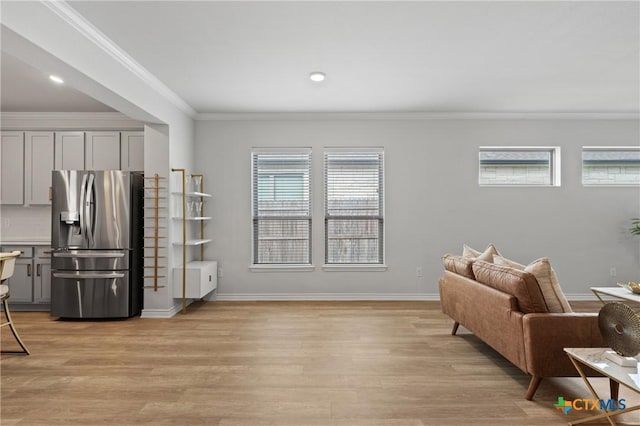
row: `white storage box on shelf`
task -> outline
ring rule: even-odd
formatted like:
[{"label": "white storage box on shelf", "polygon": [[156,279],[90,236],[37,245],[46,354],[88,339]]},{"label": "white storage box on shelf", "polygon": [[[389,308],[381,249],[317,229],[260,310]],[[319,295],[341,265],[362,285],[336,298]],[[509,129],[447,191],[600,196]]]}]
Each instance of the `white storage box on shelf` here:
[{"label": "white storage box on shelf", "polygon": [[[217,261],[192,261],[187,264],[186,271],[186,286],[185,297],[189,299],[198,299],[203,297],[217,288]],[[183,298],[182,279],[182,267],[173,268],[174,298]]]}]

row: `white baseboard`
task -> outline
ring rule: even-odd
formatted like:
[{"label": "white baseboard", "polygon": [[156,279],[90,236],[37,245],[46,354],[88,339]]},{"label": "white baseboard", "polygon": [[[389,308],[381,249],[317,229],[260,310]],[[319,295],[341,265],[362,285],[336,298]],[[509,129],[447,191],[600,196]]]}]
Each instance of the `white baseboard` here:
[{"label": "white baseboard", "polygon": [[317,300],[318,301],[341,301],[356,300],[369,301],[385,300],[392,301],[439,301],[439,294],[435,293],[431,294],[423,293],[323,293],[241,293],[218,293],[214,299],[218,301],[309,301]]},{"label": "white baseboard", "polygon": [[[439,301],[440,297],[438,293],[218,293],[211,299],[214,301]],[[171,318],[181,310],[181,303],[179,303],[167,309],[143,309],[141,316],[143,318]],[[569,301],[597,301],[593,293],[570,293],[565,295]],[[189,304],[193,301],[189,299]]]},{"label": "white baseboard", "polygon": [[[570,301],[598,301],[598,300],[595,295],[591,292],[587,293],[565,293],[565,297]],[[611,298],[611,300],[615,300],[617,299]]]},{"label": "white baseboard", "polygon": [[141,318],[171,318],[181,310],[181,302],[176,304],[169,308],[161,309],[155,309],[151,308],[151,309],[146,308],[142,310]]}]

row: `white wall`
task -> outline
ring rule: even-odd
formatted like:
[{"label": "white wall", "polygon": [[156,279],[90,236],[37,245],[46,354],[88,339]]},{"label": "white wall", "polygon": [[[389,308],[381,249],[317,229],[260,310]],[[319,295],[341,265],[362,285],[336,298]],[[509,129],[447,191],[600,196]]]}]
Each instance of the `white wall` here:
[{"label": "white wall", "polygon": [[[636,188],[586,188],[581,185],[581,145],[638,145],[640,133],[638,120],[563,120],[559,119],[503,120],[428,120],[380,120],[200,121],[196,123],[196,167],[206,174],[205,186],[214,194],[206,209],[215,218],[206,228],[215,241],[207,248],[206,257],[218,260],[224,274],[219,281],[218,298],[428,298],[437,296],[437,281],[442,273],[440,257],[447,252],[460,253],[464,242],[480,250],[492,241],[507,258],[526,263],[539,257],[548,256],[557,272],[565,292],[575,298],[586,297],[591,285],[614,285],[616,281],[638,280],[640,265],[639,240],[628,233],[630,218],[640,216],[640,191]],[[388,269],[384,272],[330,272],[322,270],[323,252],[322,155],[324,147],[346,147],[350,146],[383,146],[386,154],[386,262]],[[311,147],[313,151],[313,272],[249,272],[251,242],[250,211],[250,157],[251,147]],[[478,169],[478,149],[480,145],[556,145],[562,147],[562,188],[479,187],[477,183]],[[415,277],[417,266],[424,267],[424,278]],[[617,268],[617,278],[610,277],[610,267]]]}]

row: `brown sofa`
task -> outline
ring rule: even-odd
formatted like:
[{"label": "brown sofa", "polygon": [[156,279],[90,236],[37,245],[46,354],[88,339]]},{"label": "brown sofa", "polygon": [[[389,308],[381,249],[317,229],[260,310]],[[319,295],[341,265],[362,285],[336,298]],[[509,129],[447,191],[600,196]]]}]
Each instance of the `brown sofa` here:
[{"label": "brown sofa", "polygon": [[[454,336],[460,323],[528,375],[532,377],[524,398],[531,401],[543,377],[578,376],[576,370],[562,349],[566,347],[602,347],[603,343],[597,321],[597,314],[575,313],[550,313],[535,277],[528,272],[478,260],[452,255],[445,255],[442,260],[446,270],[439,282],[442,311],[455,321],[452,332]],[[611,386],[612,398],[617,398],[617,389],[613,382]]]}]

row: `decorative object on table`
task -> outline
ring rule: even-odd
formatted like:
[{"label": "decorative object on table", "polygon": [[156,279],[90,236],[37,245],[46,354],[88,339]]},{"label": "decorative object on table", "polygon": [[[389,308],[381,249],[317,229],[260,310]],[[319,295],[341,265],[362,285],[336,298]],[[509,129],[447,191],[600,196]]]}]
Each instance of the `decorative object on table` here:
[{"label": "decorative object on table", "polygon": [[640,235],[640,218],[633,218],[631,219],[631,223],[632,227],[628,230],[630,230],[631,234],[636,235]]},{"label": "decorative object on table", "polygon": [[630,281],[627,283],[617,283],[618,285],[635,294],[640,294],[640,283]]},{"label": "decorative object on table", "polygon": [[622,366],[636,366],[638,361],[633,357],[640,352],[640,317],[633,310],[623,303],[618,302],[606,303],[599,312],[598,319],[599,328],[605,344],[613,350],[606,352],[606,358]]}]

